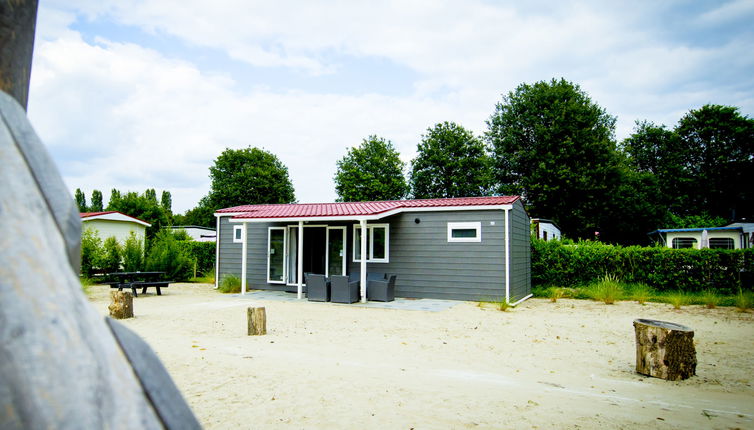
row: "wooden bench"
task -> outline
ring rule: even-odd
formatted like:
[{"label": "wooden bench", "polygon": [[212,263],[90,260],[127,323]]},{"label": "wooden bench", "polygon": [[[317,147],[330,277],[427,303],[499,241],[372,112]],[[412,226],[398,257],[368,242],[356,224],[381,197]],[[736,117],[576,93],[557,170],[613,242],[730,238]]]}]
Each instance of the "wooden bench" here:
[{"label": "wooden bench", "polygon": [[125,288],[129,288],[131,289],[134,296],[134,297],[138,297],[136,289],[136,287],[133,283],[129,283],[111,282],[109,284],[111,288],[117,288],[119,292],[120,291],[122,291],[124,287]]},{"label": "wooden bench", "polygon": [[167,288],[172,281],[143,281],[141,282],[136,282],[132,283],[133,288],[142,288],[142,294],[146,294],[147,289],[150,287],[155,287],[157,295],[161,295],[161,288]]}]

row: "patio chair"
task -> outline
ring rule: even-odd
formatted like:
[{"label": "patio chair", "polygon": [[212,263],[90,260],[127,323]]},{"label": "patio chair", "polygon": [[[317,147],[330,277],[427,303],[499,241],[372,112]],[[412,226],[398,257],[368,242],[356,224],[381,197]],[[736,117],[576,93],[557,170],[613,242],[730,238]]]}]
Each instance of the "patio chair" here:
[{"label": "patio chair", "polygon": [[307,291],[307,297],[309,301],[321,301],[325,302],[330,301],[330,282],[326,280],[325,275],[315,274],[310,274],[306,277]]},{"label": "patio chair", "polygon": [[330,277],[331,301],[335,303],[353,303],[359,301],[359,292],[360,282],[357,280],[350,280],[348,276],[334,275]]},{"label": "patio chair", "polygon": [[394,300],[394,294],[396,275],[392,274],[387,276],[387,280],[371,280],[367,282],[367,299],[370,300],[387,302]]}]

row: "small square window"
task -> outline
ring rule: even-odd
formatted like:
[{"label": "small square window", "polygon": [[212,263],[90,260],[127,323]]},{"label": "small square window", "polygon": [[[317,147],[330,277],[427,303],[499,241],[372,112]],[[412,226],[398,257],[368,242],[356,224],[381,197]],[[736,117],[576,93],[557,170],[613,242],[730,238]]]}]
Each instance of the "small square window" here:
[{"label": "small square window", "polygon": [[236,243],[242,243],[243,233],[242,226],[238,225],[234,226],[233,233],[233,242]]},{"label": "small square window", "polygon": [[447,242],[481,242],[481,222],[449,222],[447,225]]}]

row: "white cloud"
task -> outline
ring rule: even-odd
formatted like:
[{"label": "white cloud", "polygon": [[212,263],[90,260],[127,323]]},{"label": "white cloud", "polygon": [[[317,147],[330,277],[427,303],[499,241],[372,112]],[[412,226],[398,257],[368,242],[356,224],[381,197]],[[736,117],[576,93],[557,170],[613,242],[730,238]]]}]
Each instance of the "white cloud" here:
[{"label": "white cloud", "polygon": [[[750,34],[733,37],[717,45],[701,46],[668,38],[650,3],[608,8],[599,3],[516,6],[484,2],[257,2],[230,0],[208,3],[195,0],[118,2],[82,1],[72,3],[53,0],[41,6],[29,113],[37,129],[61,162],[70,187],[142,190],[147,187],[172,190],[177,210],[189,209],[208,190],[208,167],[225,147],[260,146],[272,151],[289,167],[299,201],[332,201],[335,161],[370,133],[392,140],[405,159],[411,158],[421,134],[438,121],[453,120],[481,134],[501,94],[513,90],[519,83],[563,77],[581,85],[596,102],[618,117],[617,137],[625,137],[639,118],[672,125],[685,112],[709,102],[741,106],[745,114],[754,111],[751,71],[754,64]],[[241,74],[217,74],[201,69],[197,61],[126,42],[86,37],[70,29],[75,20],[114,22],[214,50],[252,66],[290,69],[312,76],[337,75],[340,67],[353,59],[378,58],[415,72],[412,93],[388,96],[371,90],[367,78],[359,94],[270,89],[264,81],[247,83]],[[747,2],[732,2],[699,17],[700,26],[719,26],[750,9]]]}]

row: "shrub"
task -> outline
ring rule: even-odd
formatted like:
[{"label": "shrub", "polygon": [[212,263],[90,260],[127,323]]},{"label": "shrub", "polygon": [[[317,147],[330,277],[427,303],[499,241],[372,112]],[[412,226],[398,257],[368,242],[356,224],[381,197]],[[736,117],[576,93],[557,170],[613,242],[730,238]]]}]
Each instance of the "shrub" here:
[{"label": "shrub", "polygon": [[104,253],[102,259],[101,268],[107,272],[116,272],[120,270],[121,262],[121,256],[122,252],[121,247],[115,237],[112,236],[105,239],[103,246]]},{"label": "shrub", "polygon": [[614,304],[615,301],[621,299],[623,295],[623,288],[618,279],[615,275],[605,274],[600,280],[592,284],[588,289],[591,298],[595,300],[602,301],[606,304]]},{"label": "shrub", "polygon": [[97,229],[87,228],[82,232],[81,245],[81,273],[83,276],[88,278],[92,276],[96,270],[100,267],[103,256],[102,242],[98,235]]},{"label": "shrub", "polygon": [[145,262],[146,269],[150,271],[160,271],[165,272],[167,278],[177,281],[183,281],[191,279],[194,261],[180,245],[169,230],[160,230],[153,240]]},{"label": "shrub", "polygon": [[180,241],[178,242],[180,246],[196,261],[196,271],[201,274],[205,275],[209,275],[214,273],[215,266],[216,246],[215,242]]},{"label": "shrub", "polygon": [[562,288],[556,287],[550,287],[548,290],[548,297],[552,303],[557,302],[558,299],[564,297],[564,291]]},{"label": "shrub", "polygon": [[132,231],[126,240],[123,247],[123,263],[124,271],[128,272],[141,271],[143,267],[144,253],[142,243],[144,242]]},{"label": "shrub", "polygon": [[238,276],[232,275],[224,275],[218,289],[221,293],[241,293],[241,280]]},{"label": "shrub", "polygon": [[577,287],[589,284],[606,273],[612,273],[627,283],[645,283],[659,292],[679,290],[690,292],[700,292],[713,286],[716,292],[723,295],[736,295],[740,286],[740,272],[754,272],[754,249],[733,250],[689,249],[672,249],[664,247],[615,246],[599,242],[587,241],[572,243],[561,241],[545,241],[534,239],[531,243],[532,257],[531,262],[533,286]]}]

